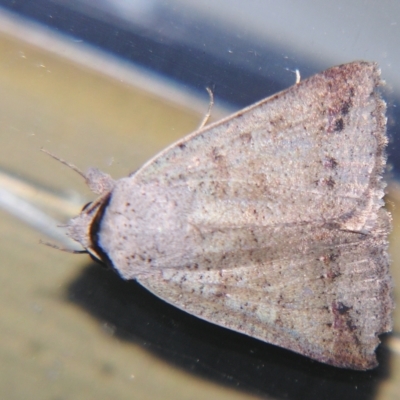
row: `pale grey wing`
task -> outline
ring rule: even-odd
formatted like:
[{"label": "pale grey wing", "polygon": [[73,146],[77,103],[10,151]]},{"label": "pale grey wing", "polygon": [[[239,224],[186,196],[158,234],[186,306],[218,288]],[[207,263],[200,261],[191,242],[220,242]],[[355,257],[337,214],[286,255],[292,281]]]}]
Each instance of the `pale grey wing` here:
[{"label": "pale grey wing", "polygon": [[[282,256],[274,247],[283,240],[290,247],[292,238],[287,235],[287,230],[294,227],[293,236],[300,235],[295,227],[304,225],[317,226],[323,225],[338,229],[373,234],[379,209],[383,204],[383,193],[381,175],[385,162],[384,151],[386,143],[385,126],[385,106],[376,90],[379,80],[379,71],[374,63],[357,62],[330,69],[270,98],[241,111],[234,116],[191,135],[164,151],[133,175],[117,182],[102,220],[100,245],[122,275],[128,279],[152,269],[176,267],[197,266],[202,269],[221,268],[221,258],[226,257],[246,259],[246,251],[263,247],[278,258]],[[299,244],[305,248],[309,244],[304,241]]]},{"label": "pale grey wing", "polygon": [[[385,162],[385,105],[375,91],[380,79],[376,64],[358,62],[330,69],[238,113],[234,116],[189,136],[163,152],[135,174],[117,182],[104,212],[98,237],[98,244],[124,279],[136,279],[161,298],[197,316],[333,364],[363,369],[374,365],[373,350],[378,342],[377,335],[390,329],[390,312],[393,307],[389,291],[387,244],[390,216],[381,209],[383,193],[381,175]],[[349,357],[342,360],[344,342],[354,347]],[[324,343],[332,343],[329,351],[323,348]],[[293,315],[302,316],[291,321]],[[312,339],[306,339],[307,331]]]},{"label": "pale grey wing", "polygon": [[385,105],[375,89],[380,82],[379,71],[374,63],[357,62],[330,69],[254,105],[219,123],[187,137],[165,151],[145,165],[132,179],[135,184],[155,184],[166,188],[176,185],[184,185],[191,191],[196,191],[197,199],[191,214],[191,220],[197,223],[212,224],[219,215],[218,223],[244,222],[260,224],[256,209],[261,208],[268,219],[267,224],[278,224],[302,221],[326,221],[335,222],[345,229],[368,232],[375,223],[376,212],[382,205],[383,193],[381,179],[381,174],[386,161],[384,152],[387,141],[385,130]]},{"label": "pale grey wing", "polygon": [[[390,220],[386,211],[380,210],[379,223],[374,236],[345,232],[336,233],[326,228],[320,228],[318,246],[312,243],[315,233],[310,227],[303,227],[302,236],[290,231],[297,237],[297,247],[288,245],[281,258],[272,258],[267,248],[262,248],[253,254],[249,254],[244,263],[236,263],[235,256],[221,269],[165,269],[156,274],[137,278],[140,283],[158,296],[177,307],[208,321],[336,366],[363,370],[375,367],[377,363],[374,351],[379,342],[377,335],[391,330],[391,315],[393,304],[391,297],[392,283],[388,273],[387,236]],[[303,240],[309,244],[302,253],[297,252]],[[287,245],[282,241],[281,248]]]}]

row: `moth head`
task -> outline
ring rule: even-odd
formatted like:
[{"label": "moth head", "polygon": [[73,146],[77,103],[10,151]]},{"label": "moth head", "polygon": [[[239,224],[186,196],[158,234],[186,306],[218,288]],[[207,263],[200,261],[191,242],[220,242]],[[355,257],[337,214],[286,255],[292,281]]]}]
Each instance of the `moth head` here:
[{"label": "moth head", "polygon": [[97,244],[97,234],[99,225],[103,212],[109,201],[110,195],[116,183],[109,174],[104,173],[96,168],[89,168],[85,175],[84,173],[74,165],[56,156],[50,152],[42,148],[42,151],[79,174],[80,176],[84,178],[86,183],[92,192],[100,195],[98,199],[91,203],[86,204],[78,216],[70,220],[67,224],[67,235],[82,245],[83,251],[64,249],[57,246],[46,243],[52,247],[65,251],[76,253],[83,253],[87,252],[93,259],[103,264],[110,264],[108,258]]}]

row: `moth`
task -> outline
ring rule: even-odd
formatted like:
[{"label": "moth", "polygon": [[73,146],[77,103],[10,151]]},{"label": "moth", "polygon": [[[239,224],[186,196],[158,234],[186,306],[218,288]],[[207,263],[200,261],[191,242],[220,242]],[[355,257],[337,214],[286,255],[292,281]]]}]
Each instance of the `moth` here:
[{"label": "moth", "polygon": [[382,175],[386,162],[385,148],[387,144],[385,104],[379,93],[380,71],[375,63],[359,61],[331,68],[217,122],[201,128],[167,148],[130,176],[116,181],[94,168],[85,175],[89,188],[100,196],[68,223],[68,235],[81,244],[85,251],[112,268],[124,279],[134,279],[161,299],[204,320],[338,367],[365,370],[377,366],[375,350],[379,342],[379,335],[392,329],[392,282],[389,272],[388,235],[391,228],[391,215],[383,208],[384,184]]}]

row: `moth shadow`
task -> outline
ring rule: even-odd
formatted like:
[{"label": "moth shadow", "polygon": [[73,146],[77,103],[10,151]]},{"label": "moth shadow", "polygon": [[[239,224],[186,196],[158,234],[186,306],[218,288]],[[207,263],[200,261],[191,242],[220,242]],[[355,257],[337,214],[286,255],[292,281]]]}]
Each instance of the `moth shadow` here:
[{"label": "moth shadow", "polygon": [[133,281],[124,281],[113,272],[100,267],[96,264],[90,264],[75,281],[71,282],[67,290],[68,300],[80,306],[97,319],[113,327],[114,335],[123,340],[136,343],[170,363],[192,373],[241,390],[263,396],[288,399],[339,399],[344,400],[371,399],[375,398],[377,386],[388,374],[388,351],[381,345],[378,350],[379,367],[374,370],[365,372],[338,369],[308,359],[294,353],[203,321],[175,308],[161,300]]}]

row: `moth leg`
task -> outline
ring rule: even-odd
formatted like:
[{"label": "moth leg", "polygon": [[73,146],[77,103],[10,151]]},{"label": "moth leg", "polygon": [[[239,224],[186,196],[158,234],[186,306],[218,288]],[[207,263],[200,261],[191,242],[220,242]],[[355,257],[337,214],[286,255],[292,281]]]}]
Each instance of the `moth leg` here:
[{"label": "moth leg", "polygon": [[199,126],[198,129],[202,129],[207,123],[210,117],[213,105],[214,105],[214,100],[213,93],[211,89],[207,87],[206,89],[209,95],[209,104],[207,112],[204,117]]}]

